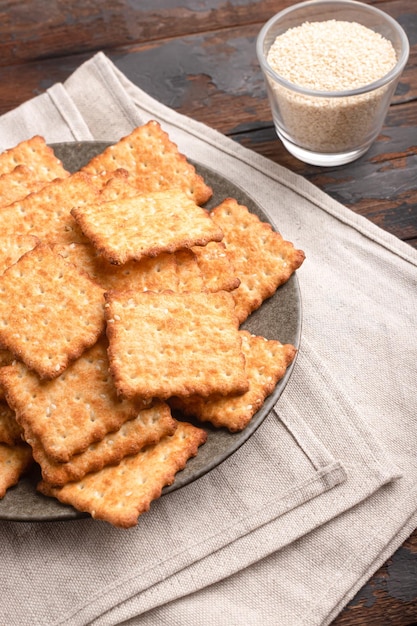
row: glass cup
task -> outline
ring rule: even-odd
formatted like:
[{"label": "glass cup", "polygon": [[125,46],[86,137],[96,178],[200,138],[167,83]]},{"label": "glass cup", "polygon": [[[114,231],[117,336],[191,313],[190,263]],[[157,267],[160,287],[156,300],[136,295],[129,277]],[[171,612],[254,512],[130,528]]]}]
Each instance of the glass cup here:
[{"label": "glass cup", "polygon": [[[379,9],[353,0],[310,0],[292,6],[278,13],[265,24],[257,37],[257,55],[265,80],[274,123],[278,136],[288,151],[303,162],[321,166],[337,166],[353,161],[365,153],[380,133],[394,92],[409,55],[409,43],[405,32],[395,20]],[[334,20],[358,23],[378,33],[391,42],[396,54],[396,64],[388,73],[371,83],[354,89],[339,91],[317,91],[300,86],[282,77],[272,68],[267,59],[269,51],[277,36],[294,27],[300,26],[306,22],[322,22]]]}]

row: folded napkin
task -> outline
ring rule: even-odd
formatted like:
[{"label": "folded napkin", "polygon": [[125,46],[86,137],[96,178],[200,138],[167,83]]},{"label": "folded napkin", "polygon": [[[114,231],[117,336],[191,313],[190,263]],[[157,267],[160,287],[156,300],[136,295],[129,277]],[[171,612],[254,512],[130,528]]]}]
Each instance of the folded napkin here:
[{"label": "folded napkin", "polygon": [[1,614],[9,624],[135,624],[300,624],[311,625],[328,624],[379,565],[398,547],[417,525],[417,411],[415,390],[417,285],[417,252],[333,200],[300,177],[246,149],[204,125],[180,115],[148,96],[123,75],[123,57],[116,67],[100,52],[83,65],[67,80],[0,118],[0,150],[38,133],[49,141],[116,140],[147,120],[156,118],[185,155],[221,174],[245,190],[259,204],[280,232],[306,253],[306,261],[297,273],[303,301],[303,334],[294,372],[277,405],[253,436],[229,459],[195,482],[154,502],[135,528],[123,531],[88,518],[69,522],[2,522]]}]

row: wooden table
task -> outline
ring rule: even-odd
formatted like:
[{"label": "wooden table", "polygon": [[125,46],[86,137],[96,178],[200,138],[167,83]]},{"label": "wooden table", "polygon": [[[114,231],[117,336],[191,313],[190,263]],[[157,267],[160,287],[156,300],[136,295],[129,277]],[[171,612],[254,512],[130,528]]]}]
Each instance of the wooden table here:
[{"label": "wooden table", "polygon": [[[417,10],[416,0],[366,0],[384,10],[399,21],[407,33],[411,44],[411,54],[380,136],[367,154],[359,160],[343,167],[324,169],[303,164],[288,154],[276,137],[263,81],[255,53],[255,40],[263,23],[281,9],[295,3],[290,0],[185,0],[175,3],[171,0],[129,0],[0,0],[0,115],[43,91],[55,82],[64,80],[96,51],[103,50],[131,80],[160,101],[181,112],[213,127],[249,148],[302,175],[336,199],[411,245],[417,247]],[[417,622],[417,530],[373,577],[334,621],[334,625],[401,626]]]}]

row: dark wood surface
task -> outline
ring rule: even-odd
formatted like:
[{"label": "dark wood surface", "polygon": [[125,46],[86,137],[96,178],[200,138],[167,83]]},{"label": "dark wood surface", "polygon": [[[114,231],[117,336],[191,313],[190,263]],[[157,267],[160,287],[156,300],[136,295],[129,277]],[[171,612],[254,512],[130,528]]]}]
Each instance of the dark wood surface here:
[{"label": "dark wood surface", "polygon": [[[295,3],[289,0],[33,0],[0,0],[0,115],[43,91],[57,81],[63,81],[83,62],[98,50],[103,50],[131,80],[159,100],[180,112],[212,126],[245,146],[302,175],[336,199],[412,246],[417,248],[417,0],[367,0],[398,20],[407,33],[411,47],[410,58],[400,82],[381,134],[367,154],[354,163],[341,167],[324,169],[303,164],[288,154],[276,137],[263,81],[255,54],[255,41],[262,24],[279,10]],[[417,622],[417,530],[371,579],[334,621],[337,626],[369,625],[382,626],[389,625],[404,626]]]}]

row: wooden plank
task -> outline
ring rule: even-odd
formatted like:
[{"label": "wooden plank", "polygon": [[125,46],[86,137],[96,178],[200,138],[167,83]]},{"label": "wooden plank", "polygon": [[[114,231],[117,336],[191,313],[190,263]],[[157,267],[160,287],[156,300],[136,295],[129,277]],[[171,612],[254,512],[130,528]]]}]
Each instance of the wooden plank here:
[{"label": "wooden plank", "polygon": [[408,626],[416,623],[417,615],[417,600],[416,583],[417,561],[417,532],[415,532],[391,558],[376,572],[367,585],[361,589],[338,617],[332,622],[332,626],[358,626],[362,625],[371,626]]},{"label": "wooden plank", "polygon": [[[235,28],[224,28],[216,32],[204,33],[123,48],[116,48],[106,51],[108,55],[129,78],[157,99],[182,112],[192,111],[195,118],[215,126],[224,133],[236,132],[249,124],[265,122],[271,119],[264,82],[255,53],[255,43],[259,28],[259,24]],[[0,78],[2,86],[1,113],[11,109],[55,82],[64,80],[81,63],[91,54],[78,54],[73,56],[46,59],[19,65],[18,72],[14,66],[0,67]],[[408,66],[402,76],[394,102],[405,102],[417,99],[417,40],[416,36]],[[232,96],[236,102],[232,111],[225,105]]]},{"label": "wooden plank", "polygon": [[[278,10],[276,0],[226,2],[204,2],[192,0],[177,7],[173,6],[172,0],[159,0],[156,7],[154,0],[145,0],[139,3],[133,3],[128,0],[103,0],[99,2],[92,0],[76,0],[70,3],[66,1],[32,0],[29,7],[20,0],[9,0],[1,2],[0,15],[0,65],[7,66],[32,60],[105,49],[185,35],[192,33],[207,32],[227,27],[256,22],[262,24]],[[293,0],[280,0],[280,9],[293,4]]]},{"label": "wooden plank", "polygon": [[[139,4],[126,0],[103,0],[99,2],[92,0],[75,0],[69,4],[66,0],[58,0],[52,3],[47,0],[33,0],[29,7],[20,0],[3,0],[0,5],[0,65],[6,66],[34,60],[109,49],[159,40],[253,24],[258,28],[279,10],[294,4],[293,0],[257,0],[240,0],[236,2],[202,2],[198,0],[189,0],[184,6],[172,7],[172,0],[159,0],[156,7],[153,0],[145,0]],[[369,4],[376,5],[397,19],[410,34],[410,39],[414,39],[417,26],[415,14],[410,14],[408,0],[364,0]]]}]

